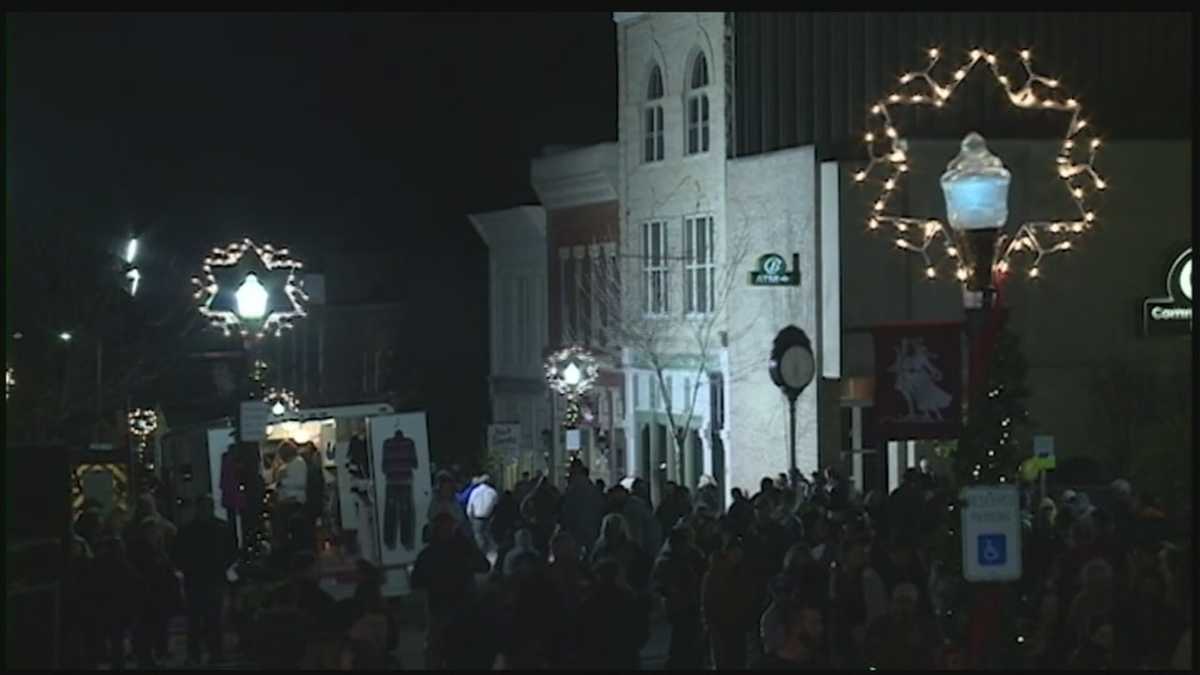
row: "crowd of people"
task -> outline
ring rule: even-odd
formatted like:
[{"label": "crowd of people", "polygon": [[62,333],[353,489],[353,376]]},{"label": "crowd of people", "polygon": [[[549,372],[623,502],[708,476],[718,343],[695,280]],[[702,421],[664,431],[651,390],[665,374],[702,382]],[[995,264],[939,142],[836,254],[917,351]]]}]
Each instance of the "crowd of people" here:
[{"label": "crowd of people", "polygon": [[[922,462],[891,494],[858,495],[836,471],[764,478],[753,496],[734,488],[727,510],[715,481],[705,476],[694,491],[667,481],[655,505],[645,480],[628,478],[610,488],[575,462],[561,491],[544,475],[525,475],[512,489],[497,489],[485,474],[468,481],[438,472],[421,551],[410,573],[411,587],[425,594],[427,618],[426,668],[639,668],[655,621],[670,625],[667,669],[948,669],[998,667],[1035,669],[1178,668],[1190,665],[1193,618],[1189,526],[1122,479],[1099,491],[1064,490],[1054,498],[1028,491],[1021,580],[1011,584],[968,586],[945,553],[946,527],[953,524],[953,487]],[[73,665],[125,667],[128,637],[138,667],[161,667],[168,656],[167,621],[178,613],[188,616],[187,660],[219,664],[225,656],[228,568],[236,555],[227,525],[214,518],[211,500],[200,500],[196,517],[178,530],[145,494],[127,523],[118,510],[105,519],[88,503],[75,523],[68,614],[78,642]],[[251,621],[235,626],[240,654],[261,668],[395,668],[398,624],[383,600],[381,572],[363,563],[354,597],[337,603],[320,588],[314,552],[303,546],[290,551],[285,575],[264,586]]]},{"label": "crowd of people", "polygon": [[1097,494],[1098,506],[1083,492],[1064,490],[1057,500],[1028,491],[1022,581],[1010,585],[967,585],[946,558],[945,538],[956,517],[952,486],[922,461],[891,494],[858,495],[836,472],[764,478],[754,496],[735,488],[727,511],[713,479],[705,477],[695,491],[667,482],[656,506],[644,481],[631,478],[611,487],[590,479],[586,466],[576,463],[562,492],[544,475],[527,475],[511,490],[497,491],[483,475],[460,487],[453,474],[438,474],[430,537],[412,572],[413,587],[427,592],[429,617],[427,665],[437,668],[637,668],[653,621],[665,619],[671,628],[667,669],[753,669],[1170,668],[1191,665],[1191,542],[1153,499],[1138,497],[1127,481],[1117,481]]},{"label": "crowd of people", "polygon": [[168,627],[174,617],[185,616],[187,629],[186,664],[229,664],[228,634],[236,637],[239,663],[268,668],[368,668],[395,665],[389,655],[397,646],[398,626],[383,602],[383,575],[372,565],[360,563],[353,597],[337,602],[320,587],[314,522],[318,513],[311,507],[323,498],[313,474],[315,448],[284,444],[273,471],[277,488],[272,504],[272,544],[267,555],[253,564],[234,565],[241,557],[234,529],[216,517],[212,496],[203,496],[179,514],[186,516],[179,527],[160,513],[155,493],[140,495],[130,518],[119,506],[104,515],[98,502],[86,500],[74,524],[64,614],[64,664],[84,670],[99,667],[157,669],[174,663]]}]

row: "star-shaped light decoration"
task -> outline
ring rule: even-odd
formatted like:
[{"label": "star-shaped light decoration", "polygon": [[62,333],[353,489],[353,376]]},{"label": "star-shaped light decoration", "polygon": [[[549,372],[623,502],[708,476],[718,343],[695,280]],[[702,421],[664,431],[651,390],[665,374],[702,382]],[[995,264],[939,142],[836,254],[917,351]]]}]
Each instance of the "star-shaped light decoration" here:
[{"label": "star-shaped light decoration", "polygon": [[129,433],[143,439],[153,434],[158,429],[158,421],[156,412],[151,409],[134,409],[128,413]]},{"label": "star-shaped light decoration", "polygon": [[152,458],[148,459],[146,451],[149,439],[158,428],[158,415],[153,409],[133,409],[128,414],[128,421],[129,433],[137,438],[137,451],[139,462],[147,471],[153,472],[154,466]]},{"label": "star-shaped light decoration", "polygon": [[586,349],[578,345],[565,348],[550,355],[545,361],[545,374],[547,382],[551,389],[565,397],[567,405],[563,418],[563,426],[568,429],[576,429],[584,416],[580,401],[590,390],[598,378],[598,365],[594,356]]},{"label": "star-shaped light decoration", "polygon": [[300,406],[299,400],[295,393],[287,389],[281,389],[271,388],[264,398],[264,402],[270,406],[271,413],[276,417],[280,417],[288,413],[297,411]]},{"label": "star-shaped light decoration", "polygon": [[[1062,93],[1059,81],[1034,72],[1030,49],[1018,52],[1026,76],[1019,86],[1000,70],[997,56],[979,49],[970,51],[966,62],[942,82],[933,73],[942,55],[938,49],[928,50],[929,64],[922,70],[901,75],[900,88],[871,106],[864,138],[870,159],[867,166],[853,176],[860,184],[882,166],[881,191],[873,201],[867,225],[871,231],[887,225],[894,229],[896,247],[923,256],[926,278],[937,278],[937,263],[949,259],[955,267],[955,277],[970,288],[981,283],[980,276],[1006,277],[1016,254],[1029,257],[1028,276],[1036,279],[1044,255],[1072,250],[1074,237],[1095,226],[1098,218],[1090,200],[1108,185],[1094,167],[1101,142],[1098,136],[1082,137],[1091,132],[1079,101]],[[889,204],[909,170],[908,144],[894,122],[890,107],[912,105],[942,108],[976,65],[985,62],[1013,108],[1063,112],[1068,123],[1056,161],[1056,172],[1079,214],[1070,220],[1041,220],[1026,222],[995,237],[989,259],[969,260],[975,247],[964,232],[936,218],[890,212]],[[936,262],[930,253],[935,244],[940,244],[945,257]]]},{"label": "star-shaped light decoration", "polygon": [[598,365],[594,356],[585,348],[578,346],[571,346],[558,351],[550,355],[545,362],[545,374],[547,382],[554,391],[569,398],[576,398],[587,392],[594,384],[598,376]]},{"label": "star-shaped light decoration", "polygon": [[204,261],[203,277],[192,278],[197,289],[193,297],[200,303],[199,311],[227,336],[237,333],[246,338],[261,339],[269,335],[279,336],[284,329],[292,327],[293,319],[307,315],[303,305],[309,299],[303,289],[303,281],[295,274],[304,267],[301,261],[290,259],[288,249],[275,249],[270,244],[258,245],[248,238],[240,242],[231,243],[223,249],[215,248]]}]

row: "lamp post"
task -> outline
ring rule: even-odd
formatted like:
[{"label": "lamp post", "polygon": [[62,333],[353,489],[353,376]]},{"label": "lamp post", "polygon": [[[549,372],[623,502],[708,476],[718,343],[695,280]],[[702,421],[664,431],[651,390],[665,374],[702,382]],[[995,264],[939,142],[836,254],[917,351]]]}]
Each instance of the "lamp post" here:
[{"label": "lamp post", "polygon": [[796,453],[796,400],[812,381],[815,375],[815,360],[810,340],[803,330],[793,325],[789,325],[780,331],[774,339],[769,365],[769,373],[772,380],[789,401],[789,435],[788,458],[789,476],[794,474],[797,468]]},{"label": "lamp post", "polygon": [[[591,390],[598,376],[598,365],[594,356],[582,346],[571,346],[556,352],[547,357],[545,364],[545,376],[548,384],[552,390],[566,398],[566,409],[563,416],[563,427],[569,431],[576,431],[582,415],[580,399]],[[581,449],[567,447],[568,451]],[[548,469],[553,473],[553,465]]]},{"label": "lamp post", "polygon": [[[213,250],[204,260],[202,275],[193,278],[200,313],[225,335],[241,337],[250,378],[243,380],[244,398],[253,399],[264,394],[264,375],[268,365],[256,357],[256,349],[266,337],[280,335],[297,319],[306,315],[304,304],[308,299],[303,289],[303,281],[296,275],[303,267],[303,263],[290,257],[288,248],[276,249],[269,244],[258,245],[248,238]],[[242,529],[255,533],[244,540],[250,543],[247,552],[252,553],[261,532],[259,519],[253,519],[250,526]],[[240,404],[238,414],[239,424],[234,436],[240,443],[249,440],[243,434]]]}]

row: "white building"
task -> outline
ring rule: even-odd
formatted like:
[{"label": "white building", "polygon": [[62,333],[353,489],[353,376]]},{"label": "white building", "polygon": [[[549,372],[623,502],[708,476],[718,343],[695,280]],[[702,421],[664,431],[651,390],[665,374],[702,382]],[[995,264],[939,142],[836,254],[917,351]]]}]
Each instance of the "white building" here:
[{"label": "white building", "polygon": [[469,215],[470,220],[489,249],[489,304],[491,345],[489,386],[492,405],[492,421],[498,423],[516,423],[520,425],[521,446],[517,466],[524,471],[541,467],[545,450],[542,431],[552,428],[541,359],[548,340],[546,230],[546,212],[539,206],[522,206],[505,210]]},{"label": "white building", "polygon": [[[640,475],[656,473],[694,486],[701,473],[713,474],[727,495],[731,486],[756,491],[759,479],[788,471],[788,404],[768,376],[769,351],[775,334],[789,323],[801,327],[812,339],[820,374],[837,377],[836,347],[823,345],[822,321],[831,322],[836,337],[836,238],[832,258],[832,309],[823,312],[820,301],[825,288],[818,263],[820,220],[818,190],[819,166],[811,146],[738,160],[728,160],[729,102],[731,98],[731,14],[713,13],[614,13],[618,25],[620,193],[625,321],[638,329],[626,344],[628,465]],[[796,463],[806,474],[818,468],[819,397],[825,387],[817,380],[798,401]],[[802,280],[798,287],[751,287],[747,278],[760,255],[778,253],[788,260],[798,253]],[[681,457],[672,451],[671,429],[686,437]],[[836,233],[835,207],[826,214]]]}]

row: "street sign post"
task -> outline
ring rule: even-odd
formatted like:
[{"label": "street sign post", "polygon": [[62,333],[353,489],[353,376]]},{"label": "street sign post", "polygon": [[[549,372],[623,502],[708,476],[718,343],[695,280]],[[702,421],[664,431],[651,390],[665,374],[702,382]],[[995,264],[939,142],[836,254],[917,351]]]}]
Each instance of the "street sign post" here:
[{"label": "street sign post", "polygon": [[265,431],[270,418],[270,407],[266,402],[259,400],[241,401],[240,430],[240,437],[242,441],[249,442],[265,440]]},{"label": "street sign post", "polygon": [[488,425],[488,446],[491,451],[501,453],[508,461],[516,460],[520,453],[520,438],[521,428],[519,423],[500,423]]},{"label": "street sign post", "polygon": [[1019,494],[1016,486],[1004,486],[965,487],[960,494],[963,506],[961,511],[963,567],[965,579],[970,583],[1018,581],[1022,574],[1021,524]]}]

